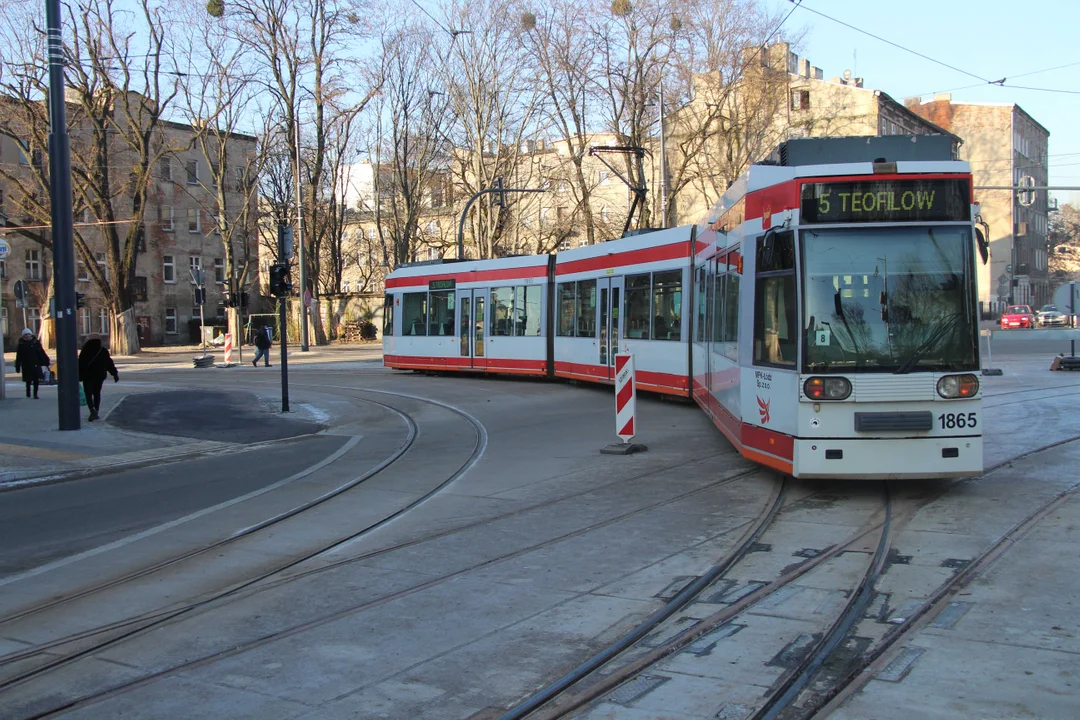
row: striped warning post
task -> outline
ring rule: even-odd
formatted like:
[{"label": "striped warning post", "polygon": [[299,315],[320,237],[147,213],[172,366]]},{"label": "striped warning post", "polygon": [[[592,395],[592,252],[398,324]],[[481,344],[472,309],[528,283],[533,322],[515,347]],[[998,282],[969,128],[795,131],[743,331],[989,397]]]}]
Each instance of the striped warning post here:
[{"label": "striped warning post", "polygon": [[624,443],[628,443],[635,435],[636,389],[635,374],[633,354],[615,354],[616,425],[616,433]]},{"label": "striped warning post", "polygon": [[232,354],[233,350],[231,334],[226,333],[224,337],[224,357],[226,365],[232,364],[233,359]]}]

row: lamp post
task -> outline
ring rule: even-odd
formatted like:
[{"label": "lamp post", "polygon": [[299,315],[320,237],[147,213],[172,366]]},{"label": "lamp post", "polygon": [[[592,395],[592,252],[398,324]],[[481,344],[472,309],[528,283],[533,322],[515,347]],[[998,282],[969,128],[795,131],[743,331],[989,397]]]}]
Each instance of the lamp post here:
[{"label": "lamp post", "polygon": [[76,314],[70,149],[66,126],[64,55],[61,25],[61,10],[59,0],[46,0],[48,57],[50,90],[49,95],[50,132],[49,139],[50,167],[50,183],[54,276],[54,324],[57,336],[58,406],[59,430],[80,430]]}]

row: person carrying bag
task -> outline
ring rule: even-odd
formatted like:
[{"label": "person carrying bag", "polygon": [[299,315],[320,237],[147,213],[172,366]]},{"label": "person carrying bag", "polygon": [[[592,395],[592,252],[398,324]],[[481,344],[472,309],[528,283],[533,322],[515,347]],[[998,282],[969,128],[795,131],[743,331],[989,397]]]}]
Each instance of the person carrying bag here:
[{"label": "person carrying bag", "polygon": [[33,332],[27,327],[22,333],[16,349],[15,370],[21,373],[23,381],[26,385],[26,397],[31,399],[31,389],[33,399],[39,399],[39,385],[44,376],[42,370],[43,366],[48,367],[50,361],[39,340],[35,338]]}]

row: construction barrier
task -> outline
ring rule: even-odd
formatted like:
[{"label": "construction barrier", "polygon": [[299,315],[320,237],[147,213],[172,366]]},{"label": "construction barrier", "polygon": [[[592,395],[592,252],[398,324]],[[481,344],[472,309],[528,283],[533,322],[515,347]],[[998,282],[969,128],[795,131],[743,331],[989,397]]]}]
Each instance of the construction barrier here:
[{"label": "construction barrier", "polygon": [[633,354],[615,354],[616,425],[616,434],[624,443],[628,443],[635,435],[636,391],[636,381]]}]

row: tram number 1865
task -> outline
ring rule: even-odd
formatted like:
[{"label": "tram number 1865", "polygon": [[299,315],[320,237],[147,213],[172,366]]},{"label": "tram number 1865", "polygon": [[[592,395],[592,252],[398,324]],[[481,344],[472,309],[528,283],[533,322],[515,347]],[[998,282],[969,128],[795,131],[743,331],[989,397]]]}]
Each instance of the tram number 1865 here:
[{"label": "tram number 1865", "polygon": [[973,428],[977,426],[977,417],[975,412],[967,413],[946,413],[938,416],[938,420],[942,429]]}]

